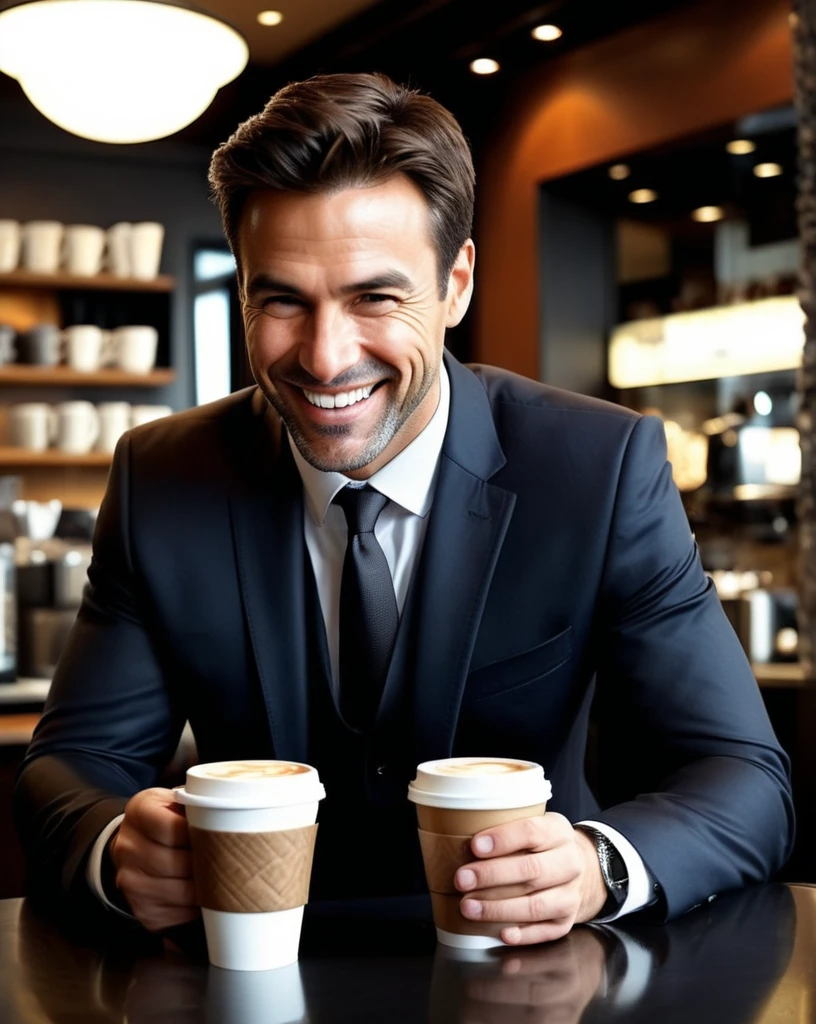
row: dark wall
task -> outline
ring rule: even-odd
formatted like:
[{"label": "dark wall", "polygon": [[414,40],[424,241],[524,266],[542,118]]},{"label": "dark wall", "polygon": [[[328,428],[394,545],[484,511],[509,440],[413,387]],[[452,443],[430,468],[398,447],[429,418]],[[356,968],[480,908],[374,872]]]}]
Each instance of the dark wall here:
[{"label": "dark wall", "polygon": [[156,220],[164,223],[166,230],[161,272],[175,276],[178,284],[170,305],[171,363],[179,374],[175,384],[150,394],[135,392],[121,396],[132,401],[167,402],[178,410],[193,404],[192,313],[191,253],[194,242],[223,238],[217,208],[209,201],[206,175],[211,149],[174,139],[132,146],[104,145],[77,138],[51,124],[33,108],[16,85],[8,79],[0,82],[0,217],[20,220],[55,219],[68,223],[89,223],[107,227],[118,221]]}]

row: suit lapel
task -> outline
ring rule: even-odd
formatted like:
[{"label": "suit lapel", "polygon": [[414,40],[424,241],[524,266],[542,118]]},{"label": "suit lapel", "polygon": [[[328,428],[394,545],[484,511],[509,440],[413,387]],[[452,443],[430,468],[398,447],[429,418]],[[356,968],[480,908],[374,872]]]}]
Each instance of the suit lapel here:
[{"label": "suit lapel", "polygon": [[276,758],[304,762],[307,755],[307,675],[302,486],[286,440],[276,417],[265,409],[265,400],[258,394],[256,441],[240,454],[244,470],[230,494],[232,529],[245,616],[263,694]]},{"label": "suit lapel", "polygon": [[417,580],[417,645],[413,685],[418,761],[449,756],[469,664],[489,587],[515,503],[515,494],[487,482],[506,462],[499,443],[488,398],[476,377],[446,354],[446,362],[451,382],[451,406],[437,484]]}]

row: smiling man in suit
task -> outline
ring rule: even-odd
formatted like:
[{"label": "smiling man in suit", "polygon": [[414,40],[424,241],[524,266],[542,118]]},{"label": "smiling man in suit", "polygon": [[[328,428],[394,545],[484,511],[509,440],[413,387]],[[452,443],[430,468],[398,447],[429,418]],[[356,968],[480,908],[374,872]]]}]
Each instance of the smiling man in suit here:
[{"label": "smiling man in suit", "polygon": [[[465,917],[520,922],[502,933],[507,944],[534,943],[564,935],[575,922],[613,918],[643,909],[671,918],[718,892],[768,878],[784,864],[791,843],[792,815],[786,759],[776,742],[748,664],[703,570],[672,478],[660,421],[488,367],[464,367],[444,351],[445,332],[463,318],[473,292],[473,169],[467,144],[451,114],[430,98],[377,75],[322,76],[284,88],[215,153],[209,174],[236,260],[250,362],[258,386],[128,433],[117,449],[98,523],[88,589],[17,785],[17,820],[39,886],[70,899],[94,898],[159,931],[197,916],[185,819],[157,781],[189,720],[201,761],[270,757],[315,763],[326,783],[312,897],[385,897],[424,890],[407,784],[420,760],[463,754],[513,756],[539,761],[553,783],[553,799],[546,815],[494,828],[473,840],[473,863],[456,874]],[[584,775],[589,712],[596,689],[609,695],[652,752],[632,799],[601,809]]]}]

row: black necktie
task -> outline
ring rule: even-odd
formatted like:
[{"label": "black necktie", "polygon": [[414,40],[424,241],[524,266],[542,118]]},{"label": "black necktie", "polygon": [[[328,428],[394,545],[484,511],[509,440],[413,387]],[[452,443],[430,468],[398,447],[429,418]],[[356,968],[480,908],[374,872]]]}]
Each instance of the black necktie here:
[{"label": "black necktie", "polygon": [[392,579],[386,558],[373,532],[378,517],[389,499],[367,485],[361,488],[344,487],[333,499],[344,510],[348,528],[348,539],[342,574],[339,627],[340,707],[344,720],[352,727],[362,731],[372,724],[378,707],[398,627],[399,617]]}]

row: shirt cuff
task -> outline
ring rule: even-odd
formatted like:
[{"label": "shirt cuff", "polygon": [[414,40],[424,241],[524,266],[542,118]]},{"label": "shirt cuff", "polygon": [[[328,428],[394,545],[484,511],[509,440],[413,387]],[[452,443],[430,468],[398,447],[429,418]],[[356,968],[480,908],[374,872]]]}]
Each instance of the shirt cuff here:
[{"label": "shirt cuff", "polygon": [[106,895],[102,883],[102,862],[106,846],[124,819],[123,813],[112,820],[101,832],[93,845],[86,869],[86,880],[91,890],[102,903],[109,909],[130,920],[134,920],[133,915],[127,912],[109,900]]},{"label": "shirt cuff", "polygon": [[634,846],[619,832],[607,824],[592,820],[584,820],[576,824],[590,826],[605,835],[615,847],[622,858],[627,869],[628,881],[628,889],[626,898],[622,906],[614,914],[594,919],[600,923],[611,922],[648,906],[656,900],[656,883]]}]

